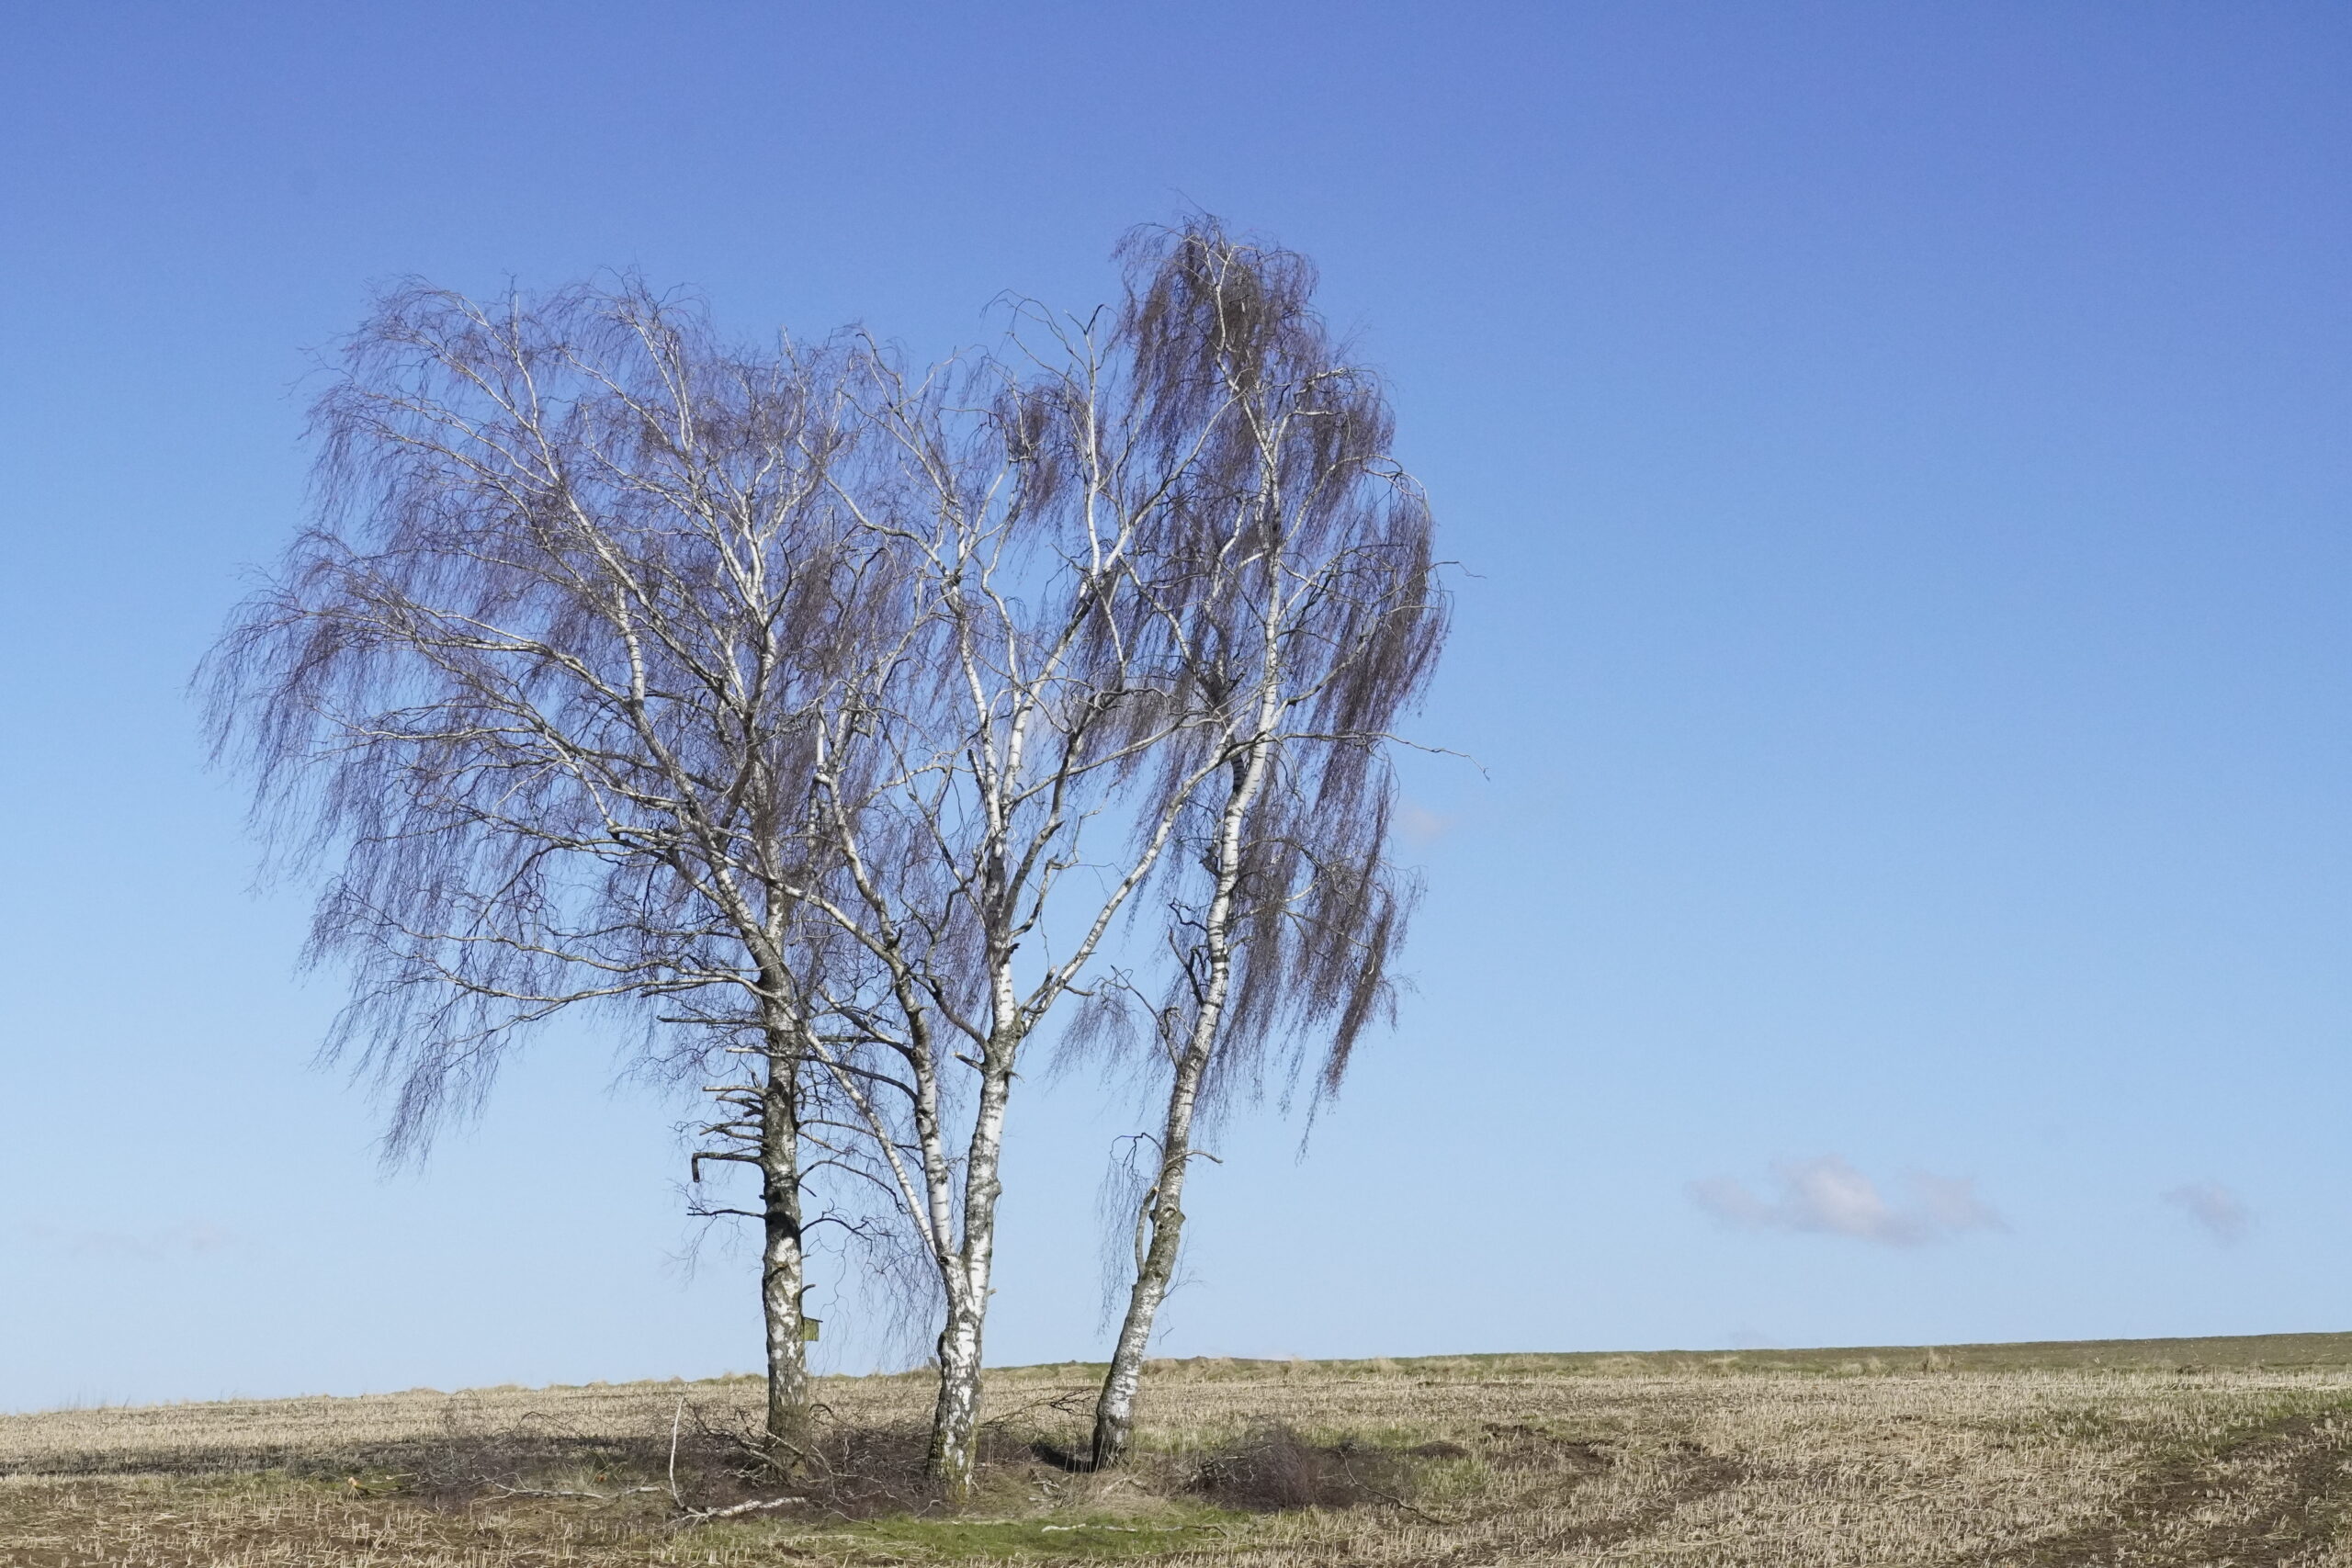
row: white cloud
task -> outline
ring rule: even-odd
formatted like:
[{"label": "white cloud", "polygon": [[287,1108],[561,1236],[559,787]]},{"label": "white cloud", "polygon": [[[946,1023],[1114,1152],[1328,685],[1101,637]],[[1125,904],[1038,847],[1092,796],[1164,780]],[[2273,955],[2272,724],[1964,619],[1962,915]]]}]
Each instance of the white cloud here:
[{"label": "white cloud", "polygon": [[1431,844],[1445,834],[1453,825],[1453,818],[1428,809],[1409,799],[1400,802],[1395,815],[1395,825],[1405,839],[1417,845]]},{"label": "white cloud", "polygon": [[2184,1185],[2163,1193],[2163,1201],[2183,1210],[2221,1245],[2233,1245],[2244,1239],[2255,1224],[2255,1214],[2235,1192],[2216,1181]]},{"label": "white cloud", "polygon": [[142,1232],[63,1227],[37,1221],[16,1227],[18,1235],[43,1252],[73,1258],[130,1258],[145,1261],[208,1254],[232,1244],[236,1237],[218,1225],[203,1221],[190,1221]]},{"label": "white cloud", "polygon": [[1690,1183],[1686,1190],[1694,1201],[1730,1228],[1840,1235],[1885,1246],[1916,1246],[1972,1230],[2006,1228],[1999,1215],[1974,1193],[1971,1180],[1914,1172],[1905,1179],[1909,1200],[1899,1205],[1889,1201],[1869,1179],[1836,1155],[1776,1165],[1777,1196],[1767,1199],[1732,1177],[1716,1177]]}]

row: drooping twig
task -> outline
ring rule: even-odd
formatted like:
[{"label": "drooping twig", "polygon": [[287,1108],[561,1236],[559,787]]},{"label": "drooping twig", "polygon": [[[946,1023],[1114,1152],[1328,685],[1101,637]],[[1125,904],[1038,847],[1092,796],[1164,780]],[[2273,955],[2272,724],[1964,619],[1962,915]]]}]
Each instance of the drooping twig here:
[{"label": "drooping twig", "polygon": [[1374,1485],[1355,1472],[1343,1452],[1338,1456],[1341,1471],[1351,1483],[1380,1501],[1385,1502],[1430,1524],[1444,1527],[1456,1525],[1461,1521],[1446,1519],[1427,1512],[1385,1490]]}]

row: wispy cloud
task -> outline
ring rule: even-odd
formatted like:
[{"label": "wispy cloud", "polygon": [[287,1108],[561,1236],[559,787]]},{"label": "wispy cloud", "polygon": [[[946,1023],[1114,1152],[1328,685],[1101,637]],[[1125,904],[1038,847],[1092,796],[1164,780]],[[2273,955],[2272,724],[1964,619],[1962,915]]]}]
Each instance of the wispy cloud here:
[{"label": "wispy cloud", "polygon": [[228,1231],[209,1222],[190,1221],[139,1232],[56,1225],[41,1222],[29,1222],[12,1227],[15,1235],[41,1252],[72,1258],[125,1258],[146,1261],[209,1254],[233,1244],[236,1238]]},{"label": "wispy cloud", "polygon": [[2163,1201],[2182,1210],[2221,1245],[2232,1246],[2244,1239],[2256,1223],[2253,1212],[2233,1190],[2217,1182],[2202,1182],[2176,1188],[2162,1194]]},{"label": "wispy cloud", "polygon": [[1905,1201],[1892,1202],[1871,1179],[1836,1155],[1775,1166],[1776,1194],[1767,1198],[1734,1178],[1717,1177],[1690,1183],[1686,1190],[1694,1201],[1725,1225],[1736,1229],[1840,1235],[1884,1246],[1915,1246],[1973,1230],[2006,1228],[1998,1213],[1975,1195],[1971,1180],[1913,1172],[1905,1179]]},{"label": "wispy cloud", "polygon": [[1399,804],[1394,818],[1396,828],[1407,840],[1418,845],[1427,845],[1445,835],[1453,825],[1453,818],[1432,811],[1408,798]]}]

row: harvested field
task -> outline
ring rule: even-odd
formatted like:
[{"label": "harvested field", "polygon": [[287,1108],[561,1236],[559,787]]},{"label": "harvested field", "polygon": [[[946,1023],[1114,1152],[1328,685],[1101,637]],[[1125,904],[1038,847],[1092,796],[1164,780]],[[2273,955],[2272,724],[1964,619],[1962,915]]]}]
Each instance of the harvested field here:
[{"label": "harvested field", "polygon": [[2352,1564],[2352,1335],[2254,1339],[1640,1357],[1469,1357],[1374,1362],[1179,1362],[1154,1369],[1138,1462],[1115,1475],[1075,1474],[1063,1458],[1082,1438],[1091,1367],[1035,1368],[995,1373],[980,1498],[959,1515],[928,1503],[915,1471],[929,1387],[922,1376],[830,1380],[816,1468],[789,1484],[749,1470],[727,1435],[752,1420],[759,1388],[750,1380],[73,1410],[0,1418],[0,1562],[31,1568],[184,1564],[557,1565],[1156,1561],[1216,1565],[1561,1563],[2061,1568],[2080,1564]]}]

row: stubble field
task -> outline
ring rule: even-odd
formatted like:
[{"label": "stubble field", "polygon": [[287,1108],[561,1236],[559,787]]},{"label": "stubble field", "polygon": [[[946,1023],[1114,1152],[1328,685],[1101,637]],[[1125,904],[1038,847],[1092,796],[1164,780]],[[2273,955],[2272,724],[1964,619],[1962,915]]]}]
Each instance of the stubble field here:
[{"label": "stubble field", "polygon": [[2352,1564],[2352,1335],[2243,1339],[1711,1355],[1467,1357],[1374,1362],[1179,1362],[1154,1367],[1138,1462],[1113,1476],[1075,1473],[1062,1457],[1082,1437],[1092,1368],[1034,1368],[992,1374],[987,1460],[977,1501],[954,1515],[926,1503],[913,1472],[929,1389],[922,1376],[827,1380],[818,1468],[791,1483],[748,1471],[728,1434],[752,1420],[760,1389],[752,1379],[74,1410],[0,1418],[0,1562],[33,1568],[193,1564],[539,1565],[1165,1562],[1226,1568],[1333,1564],[1910,1565]]}]

